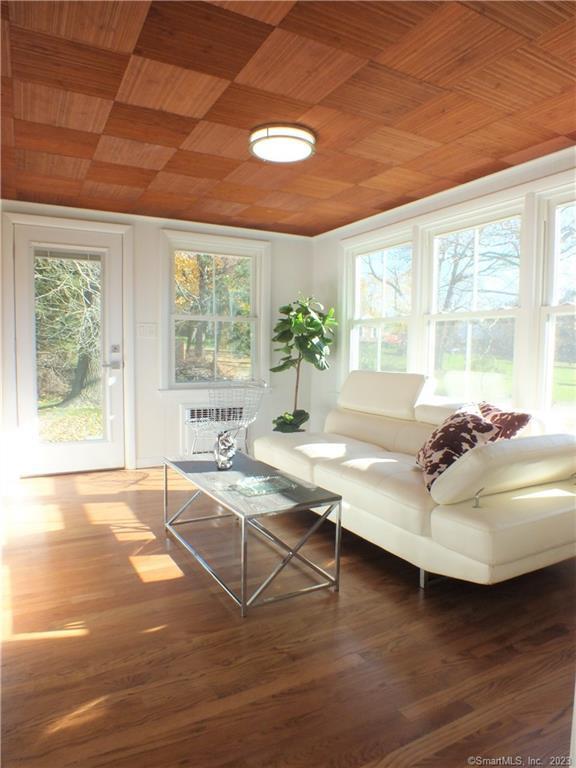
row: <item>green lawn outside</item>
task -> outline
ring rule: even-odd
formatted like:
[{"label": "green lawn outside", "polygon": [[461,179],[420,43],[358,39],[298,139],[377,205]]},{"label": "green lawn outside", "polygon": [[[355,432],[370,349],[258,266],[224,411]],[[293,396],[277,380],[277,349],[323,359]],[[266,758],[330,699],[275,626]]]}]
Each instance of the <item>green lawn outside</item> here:
[{"label": "green lawn outside", "polygon": [[554,365],[552,395],[552,400],[554,404],[563,405],[575,404],[576,400],[576,365],[560,364]]},{"label": "green lawn outside", "polygon": [[[552,402],[556,405],[564,406],[576,403],[576,366],[564,363],[558,363],[554,366],[552,386]],[[512,392],[512,361],[504,359],[491,357],[473,359],[473,371],[480,373],[496,373],[504,375],[501,386],[505,392]],[[435,373],[438,383],[436,394],[441,395],[449,394],[445,387],[443,379],[443,372],[458,371],[463,371],[465,367],[465,361],[464,354],[444,354],[443,361],[443,370]],[[392,351],[383,347],[381,355],[381,369],[387,371],[406,371],[406,359],[402,351]],[[359,366],[362,370],[375,370],[377,350],[377,342],[361,342]]]}]

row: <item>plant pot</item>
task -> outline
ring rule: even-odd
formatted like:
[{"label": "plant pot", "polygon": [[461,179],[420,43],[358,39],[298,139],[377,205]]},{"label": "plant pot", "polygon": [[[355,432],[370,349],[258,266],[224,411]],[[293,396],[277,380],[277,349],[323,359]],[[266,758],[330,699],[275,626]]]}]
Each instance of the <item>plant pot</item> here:
[{"label": "plant pot", "polygon": [[308,421],[310,417],[309,413],[300,409],[298,409],[292,412],[286,412],[273,420],[274,427],[274,431],[282,432],[286,433],[303,432],[302,425]]}]

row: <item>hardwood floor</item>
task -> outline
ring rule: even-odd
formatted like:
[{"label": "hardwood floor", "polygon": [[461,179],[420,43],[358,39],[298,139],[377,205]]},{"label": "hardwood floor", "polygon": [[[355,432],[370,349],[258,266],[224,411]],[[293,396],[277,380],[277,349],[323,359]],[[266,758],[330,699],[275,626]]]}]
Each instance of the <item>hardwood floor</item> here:
[{"label": "hardwood floor", "polygon": [[[491,588],[447,580],[436,584],[425,598],[417,588],[417,569],[349,534],[344,535],[341,593],[324,591],[255,609],[244,621],[229,597],[174,543],[165,541],[162,525],[160,469],[30,479],[21,483],[6,516],[5,580],[6,622],[3,661],[3,755],[5,768],[180,768],[461,768],[469,757],[522,756],[542,759],[568,754],[574,685],[574,564],[570,561]],[[195,528],[200,548],[232,578],[237,553],[232,522]],[[306,549],[315,559],[328,565],[332,556],[333,528],[329,525]],[[255,582],[278,558],[267,546],[251,541]],[[297,519],[276,519],[276,528],[293,541],[311,513],[304,513]],[[306,577],[293,567],[279,588],[306,582]]]}]

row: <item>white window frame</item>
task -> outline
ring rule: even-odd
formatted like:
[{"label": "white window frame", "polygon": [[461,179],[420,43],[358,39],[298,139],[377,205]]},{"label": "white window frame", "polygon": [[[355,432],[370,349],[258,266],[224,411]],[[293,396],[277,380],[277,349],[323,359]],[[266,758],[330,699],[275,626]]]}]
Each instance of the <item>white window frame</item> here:
[{"label": "white window frame", "polygon": [[[411,232],[413,247],[413,323],[409,328],[409,371],[432,375],[434,370],[434,354],[431,321],[438,317],[449,319],[448,313],[433,314],[433,237],[444,232],[472,227],[516,215],[521,215],[520,303],[518,308],[486,312],[486,316],[515,317],[513,406],[534,411],[551,411],[551,388],[551,358],[553,351],[550,317],[572,314],[570,306],[558,307],[551,306],[551,271],[553,267],[553,213],[556,206],[575,199],[576,195],[573,171],[564,171],[540,178],[439,209],[412,216],[368,232],[340,240],[344,267],[342,278],[343,315],[347,319],[343,335],[340,375],[342,382],[351,370],[350,328],[353,320],[355,283],[354,262],[356,255],[407,241]],[[466,313],[454,313],[457,319],[465,319]],[[434,401],[448,399],[434,396]]]},{"label": "white window frame", "polygon": [[556,212],[559,207],[571,202],[576,202],[576,191],[573,187],[551,195],[542,196],[540,201],[541,205],[543,253],[541,276],[541,297],[538,315],[539,327],[538,331],[539,347],[543,364],[541,368],[539,380],[539,403],[546,411],[553,407],[560,410],[566,410],[561,406],[552,404],[553,374],[555,331],[555,322],[558,317],[567,316],[573,316],[576,312],[576,306],[555,304],[555,274]]},{"label": "white window frame", "polygon": [[[437,295],[435,253],[434,242],[435,238],[450,233],[470,229],[475,229],[484,225],[516,217],[520,217],[520,259],[522,263],[525,215],[524,201],[520,198],[487,209],[467,212],[450,218],[445,218],[433,225],[421,228],[422,249],[426,257],[426,270],[427,278],[425,282],[426,297],[424,304],[426,351],[424,356],[425,362],[423,372],[433,380],[435,372],[435,323],[439,321],[458,321],[492,319],[514,319],[514,330],[512,370],[512,402],[518,402],[522,399],[519,391],[518,360],[517,351],[525,329],[522,322],[523,308],[523,296],[526,292],[524,284],[525,272],[520,266],[519,283],[519,299],[517,307],[494,310],[479,310],[444,312],[438,312],[435,304]],[[454,398],[435,395],[438,399],[448,401]],[[461,399],[468,399],[464,393]]]},{"label": "white window frame", "polygon": [[[252,315],[238,319],[254,322],[255,330],[255,341],[253,347],[253,379],[269,383],[270,349],[270,241],[254,240],[175,230],[163,229],[163,296],[161,325],[162,330],[160,347],[161,361],[160,369],[161,373],[160,390],[195,390],[219,387],[223,388],[245,384],[245,380],[228,381],[214,380],[176,383],[175,378],[173,320],[176,316],[173,310],[174,285],[173,268],[173,255],[175,250],[194,251],[210,254],[237,257],[246,257],[252,259]],[[220,319],[211,315],[210,320]]]}]

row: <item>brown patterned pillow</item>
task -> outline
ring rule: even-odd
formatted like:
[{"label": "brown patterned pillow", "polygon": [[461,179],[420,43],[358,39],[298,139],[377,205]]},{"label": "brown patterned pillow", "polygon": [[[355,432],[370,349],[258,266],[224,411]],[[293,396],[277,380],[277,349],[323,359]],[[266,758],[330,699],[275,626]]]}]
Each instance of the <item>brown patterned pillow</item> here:
[{"label": "brown patterned pillow", "polygon": [[448,417],[432,434],[417,455],[417,463],[424,469],[424,481],[428,491],[439,476],[462,455],[476,446],[486,444],[498,433],[498,427],[477,413],[460,410]]},{"label": "brown patterned pillow", "polygon": [[503,439],[509,439],[513,437],[523,428],[528,424],[531,419],[531,415],[525,413],[509,411],[504,411],[486,402],[480,402],[478,407],[483,417],[494,425],[498,427],[498,433],[489,440],[493,441]]}]

